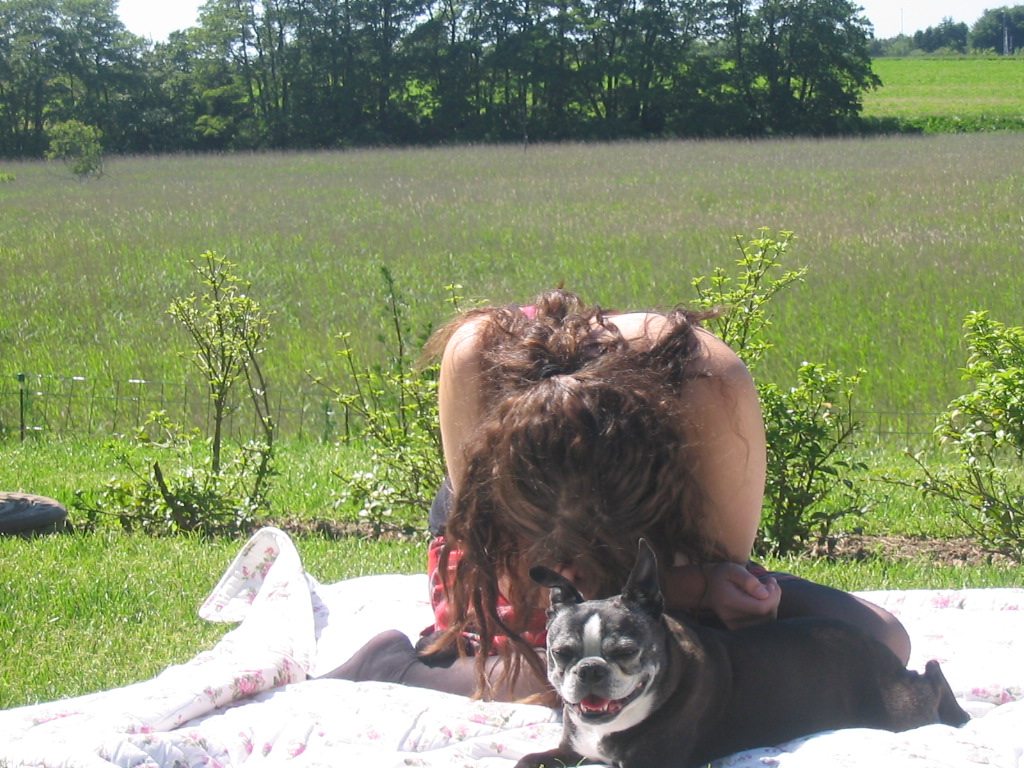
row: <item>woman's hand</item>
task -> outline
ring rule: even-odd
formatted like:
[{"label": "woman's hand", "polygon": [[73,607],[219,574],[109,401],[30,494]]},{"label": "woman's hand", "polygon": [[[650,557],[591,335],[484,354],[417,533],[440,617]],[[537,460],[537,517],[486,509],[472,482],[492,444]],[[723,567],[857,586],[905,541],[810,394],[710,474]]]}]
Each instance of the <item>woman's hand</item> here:
[{"label": "woman's hand", "polygon": [[750,573],[743,565],[730,562],[707,563],[701,566],[706,582],[705,593],[699,608],[712,611],[729,630],[765,622],[776,618],[782,592],[776,580],[769,576],[759,578]]}]

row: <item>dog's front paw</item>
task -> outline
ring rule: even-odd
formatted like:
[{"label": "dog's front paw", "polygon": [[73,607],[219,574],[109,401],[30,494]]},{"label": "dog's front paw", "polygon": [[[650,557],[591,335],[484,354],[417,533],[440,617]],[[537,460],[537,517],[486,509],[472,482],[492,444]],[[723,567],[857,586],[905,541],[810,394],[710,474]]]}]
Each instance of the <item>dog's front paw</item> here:
[{"label": "dog's front paw", "polygon": [[548,751],[529,754],[520,759],[514,768],[572,768],[582,762],[584,758],[573,751],[562,748],[557,748]]}]

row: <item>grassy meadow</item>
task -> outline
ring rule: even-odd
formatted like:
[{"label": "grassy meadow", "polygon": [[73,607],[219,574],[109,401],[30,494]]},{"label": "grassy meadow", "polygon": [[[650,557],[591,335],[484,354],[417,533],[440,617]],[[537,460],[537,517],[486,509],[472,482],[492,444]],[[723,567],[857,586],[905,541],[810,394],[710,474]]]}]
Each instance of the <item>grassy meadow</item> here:
[{"label": "grassy meadow", "polygon": [[[17,180],[0,186],[0,258],[6,278],[0,284],[0,379],[9,384],[18,372],[85,377],[87,381],[146,379],[181,381],[189,371],[181,356],[187,340],[164,313],[171,299],[195,289],[187,260],[210,248],[237,262],[255,297],[274,313],[267,365],[279,399],[294,400],[309,381],[307,371],[337,378],[336,333],[351,330],[358,349],[377,355],[376,338],[387,329],[379,266],[389,266],[407,300],[414,336],[450,316],[446,285],[460,283],[465,300],[516,301],[558,282],[610,307],[671,306],[692,298],[691,278],[731,264],[738,254],[734,238],[753,236],[760,227],[797,232],[788,267],[808,266],[807,281],[776,300],[773,332],[777,345],[762,374],[783,381],[801,360],[820,360],[845,370],[865,367],[861,406],[874,411],[937,411],[961,390],[960,321],[970,308],[987,308],[1003,322],[1017,323],[1024,278],[1017,267],[1021,253],[1024,135],[997,134],[906,138],[651,143],[353,151],[349,152],[113,159],[103,179],[79,184],[59,167],[40,163],[6,164]],[[11,395],[0,401],[0,423],[11,429]]]},{"label": "grassy meadow", "polygon": [[1024,130],[1024,61],[1019,57],[921,57],[906,58],[886,57],[875,59],[872,65],[875,72],[882,80],[882,87],[864,95],[864,115],[869,118],[894,119],[927,132],[967,132],[1005,129]]},{"label": "grassy meadow", "polygon": [[[252,294],[275,315],[266,363],[279,402],[307,396],[310,373],[341,379],[335,334],[351,330],[355,346],[372,360],[388,327],[379,267],[390,268],[407,302],[407,317],[416,337],[450,316],[448,284],[459,283],[465,301],[520,301],[558,282],[610,307],[667,307],[692,300],[691,278],[731,265],[739,254],[734,237],[752,238],[761,227],[798,233],[786,266],[809,268],[807,280],[773,302],[773,351],[758,375],[785,382],[802,360],[824,361],[843,370],[866,369],[858,400],[869,425],[919,419],[927,432],[932,415],[963,390],[960,322],[969,309],[986,308],[1003,323],[1022,324],[1024,225],[1024,133],[831,140],[724,141],[482,147],[111,159],[104,178],[80,184],[58,165],[4,162],[0,170],[15,177],[0,187],[0,487],[40,493],[68,502],[78,488],[93,489],[121,470],[101,435],[53,435],[17,442],[17,373],[82,377],[84,383],[145,378],[178,383],[188,376],[184,336],[165,315],[170,299],[195,290],[187,260],[211,248],[232,259],[253,283]],[[194,611],[241,545],[237,541],[155,540],[108,531],[69,537],[0,540],[0,708],[139,680],[208,646],[225,631],[197,621]],[[1019,584],[1018,572],[996,566],[970,568],[871,559],[859,564],[795,560],[769,563],[846,589]],[[353,458],[331,443],[292,434],[283,440],[272,506],[282,515],[331,516],[340,482],[333,470]],[[310,571],[325,582],[369,572],[423,570],[423,543],[329,541],[307,535],[298,544]],[[873,484],[871,515],[859,524],[868,532],[951,537],[962,533],[945,512],[889,485]],[[909,471],[900,446],[864,446],[872,477]]]}]

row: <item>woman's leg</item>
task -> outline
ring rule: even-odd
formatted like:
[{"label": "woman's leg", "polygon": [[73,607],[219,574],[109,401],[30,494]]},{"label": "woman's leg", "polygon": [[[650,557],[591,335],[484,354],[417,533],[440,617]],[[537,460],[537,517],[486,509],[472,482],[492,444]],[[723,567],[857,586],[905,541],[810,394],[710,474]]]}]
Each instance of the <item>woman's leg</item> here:
[{"label": "woman's leg", "polygon": [[882,608],[849,593],[799,578],[786,577],[778,579],[782,592],[778,614],[780,619],[808,616],[818,616],[842,620],[857,626],[889,647],[904,665],[908,662],[911,649],[910,637],[896,617]]},{"label": "woman's leg", "polygon": [[446,473],[431,505],[428,518],[428,529],[432,535],[437,536],[443,535],[447,520],[451,512],[453,501],[453,493],[450,479]]},{"label": "woman's leg", "polygon": [[[409,640],[401,631],[391,630],[374,637],[348,661],[321,677],[363,681],[392,682],[467,696],[476,694],[477,681],[474,657],[458,657],[446,666],[431,666],[422,662]],[[524,670],[513,687],[504,686],[491,691],[490,698],[501,701],[515,701],[546,693],[550,690],[546,683],[542,683],[528,670]],[[501,660],[495,656],[489,663],[489,675],[492,679],[498,676]]]}]

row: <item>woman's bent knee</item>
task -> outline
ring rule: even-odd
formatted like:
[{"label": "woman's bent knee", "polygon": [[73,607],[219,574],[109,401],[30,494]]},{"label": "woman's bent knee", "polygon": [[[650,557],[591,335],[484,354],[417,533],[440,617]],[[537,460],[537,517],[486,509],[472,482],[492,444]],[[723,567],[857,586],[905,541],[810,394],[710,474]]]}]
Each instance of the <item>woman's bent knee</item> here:
[{"label": "woman's bent knee", "polygon": [[910,636],[897,618],[886,610],[868,601],[843,591],[797,578],[781,579],[782,595],[779,608],[779,618],[791,618],[799,616],[831,618],[845,621],[858,627],[863,631],[889,647],[904,665],[908,662],[911,649]]}]

